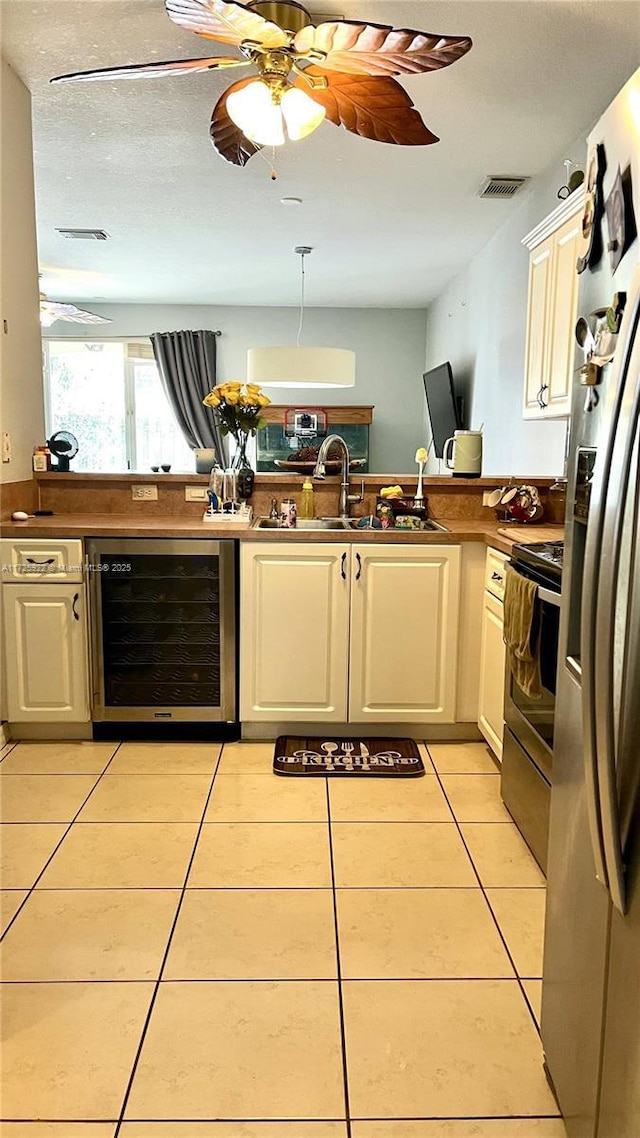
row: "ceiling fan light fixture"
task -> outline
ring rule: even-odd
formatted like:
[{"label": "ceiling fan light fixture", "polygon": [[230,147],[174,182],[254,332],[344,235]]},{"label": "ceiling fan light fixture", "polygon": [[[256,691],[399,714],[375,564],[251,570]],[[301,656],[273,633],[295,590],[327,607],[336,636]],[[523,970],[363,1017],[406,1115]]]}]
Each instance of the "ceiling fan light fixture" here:
[{"label": "ceiling fan light fixture", "polygon": [[249,141],[262,145],[273,146],[283,145],[287,139],[297,141],[312,133],[324,121],[326,114],[325,108],[305,94],[302,90],[288,85],[281,75],[275,74],[255,79],[227,97],[227,113]]},{"label": "ceiling fan light fixture", "polygon": [[273,97],[274,89],[262,79],[256,79],[241,89],[230,94],[227,100],[227,110],[230,117],[248,139],[261,145],[277,146],[285,144],[282,110]]},{"label": "ceiling fan light fixture", "polygon": [[282,97],[280,105],[282,113],[286,126],[286,130],[289,140],[296,141],[305,138],[319,127],[326,117],[326,111],[324,107],[312,99],[299,88],[288,87]]}]

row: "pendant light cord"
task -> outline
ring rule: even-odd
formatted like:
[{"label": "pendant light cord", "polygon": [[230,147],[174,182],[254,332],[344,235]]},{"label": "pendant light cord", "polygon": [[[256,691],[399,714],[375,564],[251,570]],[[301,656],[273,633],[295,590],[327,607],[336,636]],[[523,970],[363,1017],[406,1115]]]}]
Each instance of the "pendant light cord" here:
[{"label": "pendant light cord", "polygon": [[298,331],[297,335],[296,346],[300,348],[303,326],[305,295],[305,269],[304,264],[305,252],[301,252],[301,288],[300,309],[300,313]]}]

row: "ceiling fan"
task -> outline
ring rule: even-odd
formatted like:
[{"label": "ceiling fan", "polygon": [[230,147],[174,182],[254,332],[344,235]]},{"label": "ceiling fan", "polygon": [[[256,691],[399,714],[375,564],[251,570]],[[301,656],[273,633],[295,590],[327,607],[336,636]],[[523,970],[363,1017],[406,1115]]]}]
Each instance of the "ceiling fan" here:
[{"label": "ceiling fan", "polygon": [[40,322],[43,327],[48,327],[58,320],[87,324],[102,324],[111,323],[110,319],[77,307],[73,304],[50,301],[41,291],[40,296]]},{"label": "ceiling fan", "polygon": [[167,13],[176,24],[207,39],[237,47],[241,56],[221,56],[116,67],[58,76],[51,83],[174,75],[254,65],[259,73],[232,84],[219,99],[213,111],[209,134],[215,150],[229,162],[242,167],[263,145],[276,146],[308,136],[325,118],[353,133],[377,141],[400,145],[426,145],[439,141],[422,120],[407,92],[393,79],[394,75],[423,73],[451,65],[472,48],[470,37],[438,35],[357,21],[334,20],[314,26],[306,9],[291,0],[254,0],[248,5],[222,0],[164,0]]}]

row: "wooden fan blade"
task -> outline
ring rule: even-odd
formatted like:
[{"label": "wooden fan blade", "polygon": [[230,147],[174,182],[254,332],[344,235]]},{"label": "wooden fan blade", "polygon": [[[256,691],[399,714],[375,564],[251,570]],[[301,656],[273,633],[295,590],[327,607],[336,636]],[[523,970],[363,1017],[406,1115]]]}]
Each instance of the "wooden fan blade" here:
[{"label": "wooden fan blade", "polygon": [[279,26],[265,19],[258,13],[241,4],[222,0],[165,0],[166,11],[174,22],[184,28],[202,36],[238,46],[247,41],[254,41],[266,48],[273,49],[287,45],[289,37]]},{"label": "wooden fan blade", "polygon": [[69,74],[53,78],[50,82],[55,83],[136,78],[155,78],[165,75],[177,75],[242,66],[247,66],[249,61],[235,57],[212,57],[206,58],[159,62],[135,65],[124,65],[119,67]]},{"label": "wooden fan blade", "polygon": [[440,140],[427,128],[407,92],[391,77],[360,76],[331,72],[312,66],[305,69],[305,73],[313,76],[324,75],[328,82],[328,86],[311,88],[301,75],[296,78],[295,84],[314,100],[324,106],[328,120],[355,134],[381,142],[400,145],[428,145]]},{"label": "wooden fan blade", "polygon": [[314,61],[331,70],[355,74],[366,74],[379,76],[406,73],[421,73],[439,69],[450,65],[470,50],[473,41],[467,36],[442,36],[383,25],[336,21],[321,24],[316,27],[309,25],[298,32],[293,41],[293,52],[303,56],[318,52],[324,59]]},{"label": "wooden fan blade", "polygon": [[227,162],[239,166],[244,166],[254,154],[260,150],[261,146],[248,140],[230,117],[226,108],[227,100],[230,94],[239,90],[253,80],[249,78],[233,83],[223,94],[214,108],[210,125],[210,138],[214,148]]}]

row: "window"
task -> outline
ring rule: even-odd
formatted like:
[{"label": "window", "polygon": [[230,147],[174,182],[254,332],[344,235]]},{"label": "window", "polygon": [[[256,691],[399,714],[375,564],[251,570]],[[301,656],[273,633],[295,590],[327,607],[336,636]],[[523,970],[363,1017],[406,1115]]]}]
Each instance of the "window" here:
[{"label": "window", "polygon": [[170,463],[172,472],[195,472],[194,457],[176,421],[163,389],[149,342],[83,340],[45,340],[45,410],[47,437],[57,430],[67,429],[78,438],[79,451],[71,466],[74,471],[101,472],[148,471],[153,466]]}]

